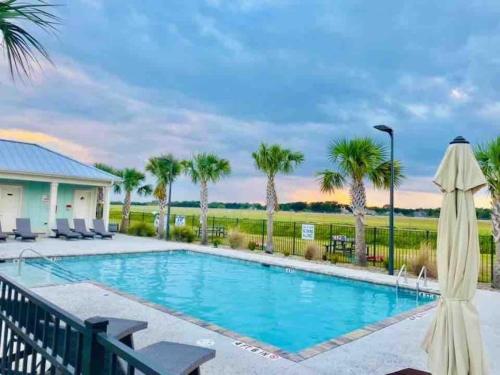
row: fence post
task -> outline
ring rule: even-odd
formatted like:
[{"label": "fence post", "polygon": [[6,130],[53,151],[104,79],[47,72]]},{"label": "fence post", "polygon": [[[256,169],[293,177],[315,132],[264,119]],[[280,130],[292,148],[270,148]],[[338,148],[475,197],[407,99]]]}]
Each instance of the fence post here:
[{"label": "fence post", "polygon": [[[490,237],[490,267],[491,273],[490,271],[491,279],[491,284],[493,287],[494,277],[494,256],[496,252],[496,248],[494,238],[492,234]],[[497,254],[497,256],[500,256],[500,254]]]},{"label": "fence post", "polygon": [[262,241],[261,239],[262,250],[264,250],[264,243],[265,227],[266,221],[264,218],[262,221]]},{"label": "fence post", "polygon": [[430,234],[428,229],[427,231],[426,229],[426,242],[429,242],[429,234]]},{"label": "fence post", "polygon": [[213,216],[212,219],[212,226],[211,237],[212,243],[214,239],[215,225],[215,216]]},{"label": "fence post", "polygon": [[93,375],[102,373],[105,354],[104,348],[100,345],[98,343],[96,338],[98,333],[106,332],[108,324],[108,320],[100,317],[95,317],[83,321],[88,331],[84,336],[84,344],[82,352],[82,373],[85,375]]},{"label": "fence post", "polygon": [[142,215],[142,221],[144,224],[145,218],[145,213],[143,210]]},{"label": "fence post", "polygon": [[293,240],[292,255],[295,255],[296,249],[296,223],[294,220],[293,225]]},{"label": "fence post", "polygon": [[377,256],[377,252],[376,254],[377,248],[377,227],[374,227],[373,240],[373,264],[375,267]]}]

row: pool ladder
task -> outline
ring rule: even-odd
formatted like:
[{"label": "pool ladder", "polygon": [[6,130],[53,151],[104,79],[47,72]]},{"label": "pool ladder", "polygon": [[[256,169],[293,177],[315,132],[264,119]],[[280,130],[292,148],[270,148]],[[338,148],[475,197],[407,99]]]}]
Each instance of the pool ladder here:
[{"label": "pool ladder", "polygon": [[420,282],[422,279],[423,277],[423,286],[426,287],[427,287],[427,270],[426,266],[423,266],[420,271],[419,275],[417,279],[416,286],[417,293],[419,292],[420,288]]},{"label": "pool ladder", "polygon": [[[18,264],[18,276],[21,276],[22,270],[22,266],[24,262],[24,254],[27,252],[31,252],[37,255],[44,260],[50,263],[54,268],[57,272],[56,276],[58,276],[72,282],[82,281],[86,279],[79,276],[75,274],[71,271],[63,267],[52,259],[35,250],[31,248],[24,248],[21,252],[17,260]],[[48,271],[39,266],[38,268],[40,268],[46,271]]]},{"label": "pool ladder", "polygon": [[396,288],[399,288],[400,282],[401,277],[404,276],[404,283],[407,284],[408,284],[407,270],[406,264],[403,264],[398,273],[396,281]]}]

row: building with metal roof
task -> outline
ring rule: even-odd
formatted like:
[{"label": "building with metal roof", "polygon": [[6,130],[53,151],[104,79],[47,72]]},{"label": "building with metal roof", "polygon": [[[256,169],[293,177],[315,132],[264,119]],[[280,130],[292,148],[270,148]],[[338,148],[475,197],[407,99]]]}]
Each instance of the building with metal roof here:
[{"label": "building with metal roof", "polygon": [[121,178],[36,144],[0,139],[0,221],[3,230],[9,232],[15,229],[15,219],[23,217],[31,218],[32,229],[38,232],[49,233],[55,226],[55,218],[68,218],[71,222],[73,218],[84,218],[89,225],[96,216],[102,216],[107,226],[109,218],[110,194],[111,186]]}]

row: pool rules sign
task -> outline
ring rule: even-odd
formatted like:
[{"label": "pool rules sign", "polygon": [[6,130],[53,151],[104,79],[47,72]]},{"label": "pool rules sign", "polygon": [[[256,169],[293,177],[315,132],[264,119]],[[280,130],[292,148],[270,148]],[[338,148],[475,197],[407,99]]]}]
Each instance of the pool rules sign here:
[{"label": "pool rules sign", "polygon": [[312,224],[302,224],[302,239],[305,240],[314,240],[315,234],[315,226]]}]

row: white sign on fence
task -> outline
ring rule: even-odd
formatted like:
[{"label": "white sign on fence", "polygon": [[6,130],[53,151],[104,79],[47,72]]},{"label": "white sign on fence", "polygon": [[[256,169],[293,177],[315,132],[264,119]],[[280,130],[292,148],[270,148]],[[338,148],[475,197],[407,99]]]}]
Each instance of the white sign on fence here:
[{"label": "white sign on fence", "polygon": [[305,240],[314,240],[315,234],[315,226],[312,224],[302,224],[302,239]]},{"label": "white sign on fence", "polygon": [[177,227],[181,227],[186,225],[186,220],[185,216],[176,216],[175,219],[175,226]]}]

